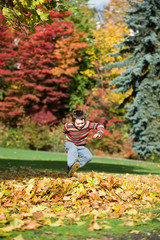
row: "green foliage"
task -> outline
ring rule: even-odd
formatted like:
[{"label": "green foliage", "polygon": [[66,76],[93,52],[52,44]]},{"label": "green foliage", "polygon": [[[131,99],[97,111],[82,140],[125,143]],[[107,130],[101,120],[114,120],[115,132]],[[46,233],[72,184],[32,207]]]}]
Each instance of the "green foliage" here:
[{"label": "green foliage", "polygon": [[27,149],[26,144],[25,146],[24,139],[23,130],[21,129],[8,128],[4,128],[1,132],[2,132],[2,134],[0,146],[3,147],[12,148]]},{"label": "green foliage", "polygon": [[75,75],[74,74],[73,80],[69,85],[68,92],[70,93],[70,97],[69,106],[70,110],[73,110],[76,106],[77,105],[83,106],[85,102],[85,99],[89,93],[88,89],[92,88],[94,84],[94,80],[89,78],[84,74],[79,73]]},{"label": "green foliage", "polygon": [[94,14],[93,10],[89,8],[86,4],[87,4],[88,0],[81,0],[73,1],[75,0],[72,0],[68,1],[68,9],[72,4],[72,8],[70,8],[71,13],[73,13],[66,19],[73,23],[75,27],[77,30],[85,33],[87,38],[87,40],[89,43],[92,38],[93,40],[93,29],[96,29],[96,23],[93,16],[94,16]]},{"label": "green foliage", "polygon": [[[79,62],[79,69],[78,73],[73,76],[71,83],[69,83],[69,87],[68,92],[70,94],[69,109],[72,110],[76,107],[77,104],[83,106],[85,101],[85,99],[88,94],[88,89],[90,89],[95,86],[95,81],[93,77],[89,77],[86,73],[86,71],[93,68],[87,52],[90,45],[89,45],[87,49],[83,53],[81,62]],[[80,32],[81,32],[85,33],[85,37],[83,37],[83,41],[90,44],[93,42],[93,30],[95,30],[96,24],[93,15],[93,10],[89,9],[90,8],[86,5],[88,1],[89,0],[81,0],[73,1],[75,0],[71,0],[69,1],[68,2],[68,8],[72,7],[70,10],[72,14],[66,18],[64,19],[73,23],[75,28]]]},{"label": "green foliage", "polygon": [[62,152],[63,154],[64,150],[64,142],[65,136],[63,132],[63,124],[59,124],[59,125],[52,128],[51,127],[51,131],[50,135],[51,133],[52,145],[52,151],[55,152]]},{"label": "green foliage", "polygon": [[35,26],[40,25],[43,23],[49,23],[49,24],[53,22],[51,19],[49,14],[52,9],[55,9],[63,13],[67,10],[66,7],[65,1],[61,0],[32,0],[4,0],[0,0],[0,10],[2,10],[2,12],[6,19],[4,22],[16,29],[20,31],[25,27],[25,29],[29,30],[31,32],[35,32]]},{"label": "green foliage", "polygon": [[14,128],[5,128],[1,130],[2,134],[2,137],[0,145],[1,147],[14,148],[22,149],[41,150],[50,150],[52,147],[52,139],[49,131],[49,127],[44,125],[29,121],[26,121],[23,126],[24,127]]},{"label": "green foliage", "polygon": [[21,149],[36,150],[40,150],[56,152],[64,152],[64,142],[65,136],[62,131],[63,127],[63,123],[58,126],[50,127],[46,125],[42,125],[38,123],[31,121],[27,119],[28,120],[25,120],[22,126],[15,128],[10,128],[2,126],[1,125],[0,131],[1,135],[0,142],[0,147],[13,148]]},{"label": "green foliage", "polygon": [[49,127],[45,125],[41,125],[41,124],[35,122],[29,121],[24,126],[24,132],[25,142],[27,146],[28,149],[39,150],[50,150],[52,147],[52,142],[49,130]]},{"label": "green foliage", "polygon": [[[101,139],[99,139],[96,143],[94,139],[92,139],[91,144],[93,149],[97,149],[101,151],[105,154],[107,155],[107,154],[111,155],[113,154],[122,152],[123,148],[123,140],[122,136],[119,131],[114,131],[113,134],[108,135],[104,135]],[[96,148],[95,146],[96,144]]]},{"label": "green foliage", "polygon": [[131,122],[131,136],[133,140],[132,146],[134,151],[138,153],[140,157],[147,160],[152,156],[160,156],[160,144],[159,140],[160,132],[160,89],[160,46],[159,44],[160,40],[160,4],[159,0],[149,0],[140,2],[128,1],[131,3],[126,22],[129,29],[132,30],[132,34],[126,35],[124,40],[120,45],[120,51],[115,56],[124,56],[129,53],[130,55],[124,61],[112,65],[109,67],[119,67],[126,66],[126,70],[118,77],[114,79],[111,83],[117,87],[116,91],[124,93],[130,89],[132,90],[130,96],[126,97],[120,107],[126,106],[126,113],[125,117]]}]

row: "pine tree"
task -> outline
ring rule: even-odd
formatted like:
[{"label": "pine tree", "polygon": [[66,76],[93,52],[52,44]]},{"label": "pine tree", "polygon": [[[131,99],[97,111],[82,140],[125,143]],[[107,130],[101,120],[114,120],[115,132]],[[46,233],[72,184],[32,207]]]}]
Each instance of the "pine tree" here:
[{"label": "pine tree", "polygon": [[[113,86],[115,83],[117,90],[115,91],[124,93],[131,89],[132,89],[130,96],[124,99],[124,100],[120,107],[126,106],[126,113],[125,117],[131,122],[131,136],[133,140],[133,145],[132,143],[133,150],[137,152],[141,158],[146,159],[152,158],[160,156],[160,89],[160,0],[142,0],[141,2],[130,0],[130,8],[127,12],[126,23],[131,32],[130,34],[125,36],[125,40],[120,45],[120,52],[115,56],[123,56],[129,54],[129,56],[123,61],[116,64],[119,68],[126,65],[126,70],[118,77],[114,79],[111,83]],[[115,67],[115,63],[111,67]]]}]

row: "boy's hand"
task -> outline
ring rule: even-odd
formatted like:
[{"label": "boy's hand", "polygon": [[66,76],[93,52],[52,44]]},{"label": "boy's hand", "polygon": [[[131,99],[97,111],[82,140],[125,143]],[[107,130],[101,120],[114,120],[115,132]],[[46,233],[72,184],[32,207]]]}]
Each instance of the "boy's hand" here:
[{"label": "boy's hand", "polygon": [[102,136],[98,133],[94,134],[93,138],[95,138],[96,139],[101,137]]}]

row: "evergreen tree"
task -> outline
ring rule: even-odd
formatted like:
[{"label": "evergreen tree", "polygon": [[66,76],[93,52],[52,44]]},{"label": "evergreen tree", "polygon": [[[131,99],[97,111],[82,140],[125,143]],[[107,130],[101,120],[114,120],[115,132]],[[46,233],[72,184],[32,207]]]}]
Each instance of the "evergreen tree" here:
[{"label": "evergreen tree", "polygon": [[[119,63],[116,64],[119,67],[126,66],[126,70],[118,77],[112,80],[111,84],[116,86],[116,91],[124,93],[131,89],[133,90],[130,96],[126,97],[120,107],[126,106],[126,113],[125,117],[131,122],[131,136],[133,140],[132,146],[134,151],[138,153],[141,158],[146,159],[160,156],[160,89],[160,0],[142,0],[141,2],[129,0],[130,6],[130,10],[127,11],[126,23],[131,32],[130,34],[125,36],[125,40],[120,45],[120,51],[116,55],[117,57],[121,55],[122,56],[129,54],[127,58]],[[114,63],[111,67],[116,67]]]}]

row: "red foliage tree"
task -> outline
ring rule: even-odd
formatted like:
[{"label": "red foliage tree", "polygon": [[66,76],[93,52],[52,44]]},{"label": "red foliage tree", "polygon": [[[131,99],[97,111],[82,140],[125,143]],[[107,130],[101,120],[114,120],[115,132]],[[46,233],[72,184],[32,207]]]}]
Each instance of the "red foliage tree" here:
[{"label": "red foliage tree", "polygon": [[[17,69],[9,76],[5,80],[10,83],[7,95],[4,100],[0,105],[1,116],[6,118],[9,116],[13,123],[13,119],[18,117],[20,119],[26,116],[31,116],[32,120],[38,122],[45,124],[52,123],[58,123],[63,116],[69,97],[67,93],[67,85],[70,80],[71,82],[71,76],[78,72],[78,64],[81,60],[81,53],[82,49],[87,47],[87,44],[80,40],[84,37],[82,33],[77,33],[74,28],[73,23],[62,21],[63,15],[52,11],[50,16],[55,20],[51,25],[47,24],[44,26],[37,26],[35,34],[26,36],[21,33],[16,36],[18,43],[17,58],[16,56]],[[69,14],[68,12],[65,16]]]},{"label": "red foliage tree", "polygon": [[0,12],[0,100],[3,100],[4,97],[8,87],[9,86],[7,82],[4,81],[4,78],[9,75],[10,75],[14,67],[14,57],[16,56],[16,52],[14,49],[14,41],[13,35],[11,29],[10,30],[8,26],[2,24],[4,18],[1,11]]}]

